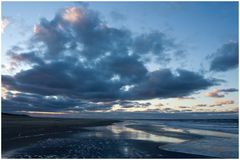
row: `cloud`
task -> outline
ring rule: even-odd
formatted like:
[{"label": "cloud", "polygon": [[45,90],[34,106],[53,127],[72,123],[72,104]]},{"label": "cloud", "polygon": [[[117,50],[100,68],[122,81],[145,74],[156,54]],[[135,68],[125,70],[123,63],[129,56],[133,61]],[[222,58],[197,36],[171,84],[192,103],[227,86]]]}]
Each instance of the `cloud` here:
[{"label": "cloud", "polygon": [[7,19],[3,19],[2,21],[1,19],[1,33],[4,33],[4,31],[9,24],[11,22]]},{"label": "cloud", "polygon": [[[28,70],[22,71],[13,76],[15,77],[3,75],[2,80],[3,86],[10,90],[20,90],[18,91],[46,95],[60,95],[93,100],[91,101],[100,100],[132,99],[168,98],[173,97],[185,96],[194,92],[216,84],[217,82],[211,80],[205,79],[202,76],[195,73],[184,70],[178,70],[179,75],[175,75],[168,69],[151,72],[145,75],[145,72],[136,72],[131,71],[134,67],[125,73],[114,69],[110,70],[105,69],[105,73],[100,67],[95,69],[89,68],[85,68],[81,65],[77,65],[75,61],[69,61],[68,63],[64,62],[57,62],[49,64],[38,65]],[[115,74],[119,74],[122,78],[117,81],[113,81],[109,78]],[[127,91],[122,91],[121,88],[130,83],[135,85]],[[135,68],[139,70],[139,67]]]},{"label": "cloud", "polygon": [[145,80],[134,87],[130,89],[131,93],[134,98],[136,97],[144,99],[149,98],[147,99],[156,98],[163,98],[178,97],[182,97],[187,96],[199,90],[208,88],[209,87],[218,83],[216,80],[205,79],[203,76],[197,73],[185,70],[179,69],[177,70],[177,74],[173,74],[170,69],[161,69],[163,70],[159,70],[152,72],[148,73]]},{"label": "cloud", "polygon": [[212,91],[205,93],[205,96],[209,97],[213,97],[217,98],[224,97],[224,94],[221,94],[221,90],[217,89],[213,89]]},{"label": "cloud", "polygon": [[234,101],[232,100],[226,100],[222,99],[224,100],[217,100],[215,103],[216,106],[220,106],[225,105],[234,104]]},{"label": "cloud", "polygon": [[84,14],[83,10],[80,9],[76,7],[72,7],[65,9],[65,10],[63,14],[63,19],[71,23],[75,23],[81,21],[81,19],[85,16],[82,14]]},{"label": "cloud", "polygon": [[221,72],[233,69],[238,67],[238,43],[234,42],[230,42],[230,43],[225,44],[220,48],[213,54],[209,57],[211,58],[210,69],[212,71]]},{"label": "cloud", "polygon": [[[145,66],[144,56],[153,55],[157,57],[162,62],[167,62],[171,60],[168,56],[168,51],[177,49],[174,41],[170,39],[163,33],[156,31],[135,36],[128,29],[110,27],[105,22],[101,20],[99,13],[84,7],[72,7],[59,11],[52,20],[42,18],[39,23],[34,28],[34,33],[30,40],[30,44],[24,49],[20,47],[14,47],[8,51],[8,55],[12,62],[17,65],[21,64],[31,66],[20,71],[13,75],[2,75],[2,87],[9,91],[16,91],[21,92],[14,97],[9,94],[3,102],[4,110],[19,110],[20,108],[25,111],[55,111],[62,112],[66,110],[77,111],[92,111],[109,110],[113,105],[123,103],[122,101],[127,101],[122,107],[144,107],[150,104],[129,103],[128,101],[133,100],[159,98],[184,97],[192,94],[198,91],[218,84],[219,80],[207,78],[196,72],[186,70],[178,69],[175,72],[169,69],[162,69],[152,72],[148,70]],[[13,106],[8,108],[5,106]]]},{"label": "cloud", "polygon": [[44,63],[44,62],[41,58],[37,56],[37,52],[32,51],[28,52],[23,52],[20,54],[19,55],[16,51],[15,53],[16,49],[11,49],[13,50],[9,50],[7,53],[10,58],[11,58],[11,62],[14,63],[18,64],[23,63],[35,64],[39,64],[40,65]]},{"label": "cloud", "polygon": [[234,101],[233,100],[221,99],[216,101],[215,102],[215,103],[211,105],[208,106],[211,107],[217,107],[221,106],[226,105],[234,104]]},{"label": "cloud", "polygon": [[144,60],[145,58],[147,61],[151,54],[151,56],[157,56],[156,59],[157,62],[169,62],[171,59],[169,54],[167,51],[171,50],[171,48],[176,47],[176,46],[172,39],[168,38],[165,34],[157,31],[152,31],[154,32],[142,34],[136,37],[134,41],[133,42],[133,51],[135,54],[139,54],[143,56]]},{"label": "cloud", "polygon": [[189,106],[178,106],[178,108],[184,109],[189,108]]},{"label": "cloud", "polygon": [[133,107],[141,108],[145,108],[151,105],[152,104],[148,102],[144,103],[136,102],[127,101],[123,101],[118,103],[122,108],[135,108]]},{"label": "cloud", "polygon": [[116,104],[116,102],[107,102],[109,103],[101,102],[94,102],[72,98],[71,98],[67,96],[58,96],[54,95],[50,96],[43,96],[45,95],[27,93],[19,92],[13,94],[11,91],[8,91],[2,99],[2,105],[4,106],[2,109],[3,112],[18,111],[26,111],[47,112],[69,112],[69,111],[73,112],[94,111],[100,110],[102,111],[111,109],[112,105]]},{"label": "cloud", "polygon": [[174,113],[178,112],[178,110],[171,108],[167,107],[169,108],[165,108],[161,109],[161,112],[166,113]]},{"label": "cloud", "polygon": [[205,93],[205,96],[209,97],[213,97],[218,98],[225,97],[224,93],[225,94],[232,92],[238,92],[238,89],[234,88],[228,88],[226,89],[213,89],[212,91]]},{"label": "cloud", "polygon": [[159,103],[154,106],[159,107],[165,106],[163,105],[165,104],[160,103]]},{"label": "cloud", "polygon": [[200,107],[206,107],[208,105],[206,104],[198,104],[195,106]]},{"label": "cloud", "polygon": [[34,25],[33,29],[33,33],[36,34],[40,33],[41,31],[41,29],[39,25]]},{"label": "cloud", "polygon": [[225,89],[221,89],[221,91],[226,93],[231,92],[238,92],[238,89],[234,88],[229,88]]},{"label": "cloud", "polygon": [[178,97],[179,100],[192,100],[196,98],[193,97]]},{"label": "cloud", "polygon": [[[112,75],[105,76],[101,74],[105,74],[99,70],[94,70],[89,68],[85,68],[81,65],[76,65],[76,62],[72,61],[67,62],[57,62],[49,64],[45,64],[40,66],[35,66],[31,69],[17,73],[14,77],[6,76],[2,76],[3,83],[7,85],[5,86],[10,89],[21,90],[19,91],[47,95],[67,95],[72,97],[76,97],[86,99],[113,99],[117,98],[118,91],[121,86],[121,82],[112,81],[108,78]],[[12,85],[8,85],[10,81]]]}]

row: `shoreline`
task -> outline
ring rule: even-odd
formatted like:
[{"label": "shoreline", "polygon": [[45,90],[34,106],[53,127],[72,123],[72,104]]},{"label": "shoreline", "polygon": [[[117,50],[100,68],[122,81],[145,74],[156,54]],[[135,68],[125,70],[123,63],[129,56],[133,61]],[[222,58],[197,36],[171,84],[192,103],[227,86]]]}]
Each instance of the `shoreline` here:
[{"label": "shoreline", "polygon": [[174,128],[158,127],[154,127],[154,124],[148,125],[138,121],[133,123],[131,122],[110,119],[75,119],[32,117],[24,116],[2,115],[2,158],[180,158],[217,158],[216,155],[201,154],[201,152],[187,152],[187,150],[174,150],[180,146],[184,146],[185,142],[177,142],[180,140],[186,141],[186,144],[204,139],[203,135],[200,135],[184,131]]}]

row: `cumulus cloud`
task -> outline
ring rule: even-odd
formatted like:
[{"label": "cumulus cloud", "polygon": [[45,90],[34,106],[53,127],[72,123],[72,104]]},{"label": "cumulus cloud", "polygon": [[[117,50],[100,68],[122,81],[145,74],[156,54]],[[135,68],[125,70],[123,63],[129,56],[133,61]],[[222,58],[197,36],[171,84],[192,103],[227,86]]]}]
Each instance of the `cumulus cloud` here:
[{"label": "cumulus cloud", "polygon": [[[145,72],[134,72],[141,74],[131,76],[131,71],[128,77],[128,72],[124,73],[122,80],[116,81],[109,80],[113,74],[122,73],[120,72],[104,70],[105,72],[99,68],[94,70],[91,68],[85,68],[81,65],[77,65],[73,60],[68,63],[64,62],[59,62],[35,66],[31,69],[17,73],[14,77],[3,75],[2,80],[3,86],[11,90],[18,90],[22,92],[26,92],[47,95],[61,95],[75,97],[84,99],[99,100],[133,99],[140,99],[163,98],[185,96],[201,89],[204,89],[217,83],[217,82],[211,80],[205,79],[202,76],[190,71],[182,70],[178,71],[179,75],[175,75],[168,69],[151,72],[145,75]],[[130,82],[136,85],[127,91],[122,91],[121,88]]]},{"label": "cumulus cloud", "polygon": [[[151,72],[145,67],[144,57],[150,54],[157,56],[159,60],[167,62],[171,60],[167,54],[169,50],[177,50],[174,42],[163,33],[156,31],[135,36],[128,29],[110,27],[100,19],[99,13],[84,7],[73,7],[59,11],[51,21],[44,18],[34,27],[34,33],[30,40],[30,45],[27,50],[16,48],[12,48],[8,53],[10,59],[16,64],[23,63],[32,66],[26,70],[21,70],[14,75],[2,75],[2,86],[6,89],[10,91],[14,90],[22,93],[14,97],[9,96],[3,102],[3,106],[22,106],[24,110],[34,111],[49,111],[56,110],[60,112],[67,110],[77,111],[94,110],[108,110],[119,101],[123,101],[158,98],[183,97],[188,96],[198,91],[219,84],[218,80],[207,78],[200,74],[192,71],[177,69],[176,73],[169,69],[161,69]],[[145,107],[151,104],[139,104],[127,102],[121,102],[123,107],[136,106]],[[55,96],[58,98],[51,98]]]},{"label": "cumulus cloud", "polygon": [[4,107],[2,108],[3,112],[19,111],[19,110],[23,111],[50,112],[64,112],[69,111],[74,112],[91,111],[95,111],[100,110],[102,111],[111,109],[112,105],[116,104],[116,102],[107,102],[109,103],[101,102],[94,102],[72,98],[71,98],[67,96],[58,96],[54,95],[50,96],[43,96],[45,95],[27,93],[19,92],[13,94],[11,91],[7,91],[7,93],[5,93],[5,97],[2,98],[2,104]]},{"label": "cumulus cloud", "polygon": [[81,11],[84,11],[76,7],[69,7],[71,8],[67,8],[64,12],[63,15],[63,19],[72,23],[75,23],[81,21],[81,20],[84,16],[83,14],[85,13]]},{"label": "cumulus cloud", "polygon": [[225,89],[213,89],[212,91],[205,93],[205,96],[209,97],[213,97],[218,98],[225,97],[225,93],[226,94],[234,92],[238,92],[238,89],[234,88],[227,88]]},{"label": "cumulus cloud", "polygon": [[8,19],[5,19],[1,20],[1,33],[4,33],[5,28],[9,25],[10,21]]},{"label": "cumulus cloud", "polygon": [[159,70],[152,72],[148,73],[145,80],[138,84],[133,88],[130,89],[131,93],[132,93],[132,97],[137,98],[147,99],[154,98],[162,98],[179,97],[183,97],[191,94],[199,90],[208,88],[209,87],[218,83],[217,80],[214,80],[206,79],[201,75],[197,73],[181,69],[177,69],[177,74],[173,74],[170,69],[161,69],[163,70]]},{"label": "cumulus cloud", "polygon": [[156,58],[155,58],[158,63],[161,62],[161,63],[165,62],[169,62],[171,60],[170,55],[168,52],[171,48],[176,47],[176,45],[173,40],[169,38],[163,33],[156,31],[152,31],[154,32],[143,34],[142,34],[136,37],[133,42],[133,52],[139,54],[143,56],[143,59],[150,60],[149,57],[158,55],[157,56]]},{"label": "cumulus cloud", "polygon": [[221,93],[221,90],[217,89],[213,89],[212,91],[205,93],[205,96],[210,97],[216,97],[217,98],[224,97],[224,94]]},{"label": "cumulus cloud", "polygon": [[238,43],[236,42],[232,42],[225,44],[220,48],[213,54],[210,56],[211,58],[210,70],[213,71],[220,72],[225,71],[239,67],[238,66]]}]

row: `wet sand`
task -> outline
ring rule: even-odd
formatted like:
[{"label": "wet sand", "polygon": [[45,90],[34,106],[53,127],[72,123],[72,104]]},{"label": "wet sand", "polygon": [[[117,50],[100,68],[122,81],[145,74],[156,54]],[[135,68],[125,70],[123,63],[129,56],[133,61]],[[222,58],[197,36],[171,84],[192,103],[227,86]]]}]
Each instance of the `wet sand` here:
[{"label": "wet sand", "polygon": [[2,148],[3,158],[213,158],[216,156],[207,156],[203,154],[182,152],[172,150],[165,146],[173,145],[173,147],[180,146],[186,142],[192,142],[200,140],[204,138],[204,136],[198,134],[187,132],[182,132],[181,129],[171,128],[167,128],[162,126],[158,127],[154,127],[153,122],[147,122],[144,124],[145,121],[126,121],[95,119],[68,119],[46,118],[38,118],[22,116],[18,116],[2,115]]},{"label": "wet sand", "polygon": [[96,126],[109,125],[121,121],[116,120],[92,119],[73,119],[51,118],[40,118],[21,115],[2,114],[2,152],[10,151],[10,150],[22,147],[36,143],[38,141],[46,138],[63,137],[67,136],[67,135],[75,132],[84,131],[83,127],[89,127]]}]

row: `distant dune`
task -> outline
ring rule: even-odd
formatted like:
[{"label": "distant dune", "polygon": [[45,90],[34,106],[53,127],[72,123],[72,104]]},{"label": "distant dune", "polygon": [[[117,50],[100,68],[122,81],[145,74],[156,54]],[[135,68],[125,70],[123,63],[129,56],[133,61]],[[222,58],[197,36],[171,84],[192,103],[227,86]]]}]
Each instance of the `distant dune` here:
[{"label": "distant dune", "polygon": [[22,114],[18,114],[6,113],[2,113],[2,116],[6,117],[9,116],[14,117],[15,116],[20,117],[18,116],[25,117],[30,117],[30,116]]}]

